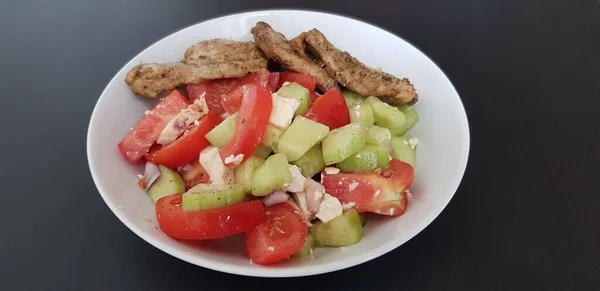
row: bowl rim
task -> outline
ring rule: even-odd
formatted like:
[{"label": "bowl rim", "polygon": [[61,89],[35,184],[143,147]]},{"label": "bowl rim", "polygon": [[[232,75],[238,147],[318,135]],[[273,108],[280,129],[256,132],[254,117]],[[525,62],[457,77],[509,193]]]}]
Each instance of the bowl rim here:
[{"label": "bowl rim", "polygon": [[[95,104],[90,118],[86,140],[86,149],[88,164],[92,178],[97,189],[105,203],[117,218],[128,228],[143,240],[158,249],[170,255],[193,265],[198,266],[225,273],[254,277],[272,277],[272,278],[309,276],[327,273],[349,268],[365,263],[392,251],[409,241],[426,228],[442,213],[456,193],[461,183],[465,173],[470,151],[470,127],[464,104],[454,85],[442,69],[426,54],[410,42],[399,36],[379,26],[364,20],[341,14],[314,10],[300,9],[262,9],[260,10],[250,10],[232,13],[203,20],[178,29],[166,35],[149,45],[125,63],[115,74],[106,85]],[[464,117],[465,132],[464,139],[465,145],[462,149],[461,158],[457,173],[460,173],[455,180],[454,185],[450,185],[452,194],[444,201],[440,201],[439,211],[425,218],[423,227],[410,229],[405,241],[400,242],[393,239],[383,244],[364,255],[351,257],[319,265],[303,266],[296,268],[277,269],[273,268],[258,268],[250,264],[246,267],[242,266],[233,266],[228,264],[190,255],[184,251],[173,248],[165,243],[146,234],[117,209],[118,206],[109,202],[107,192],[100,182],[94,166],[94,162],[91,156],[92,149],[91,140],[92,125],[96,115],[96,111],[102,98],[113,82],[118,82],[117,77],[124,68],[154,46],[175,34],[200,24],[230,18],[236,18],[253,15],[264,14],[275,14],[288,12],[314,14],[354,21],[366,26],[371,26],[403,41],[419,52],[435,66],[449,82],[452,89],[456,92],[460,106],[459,111]]]}]

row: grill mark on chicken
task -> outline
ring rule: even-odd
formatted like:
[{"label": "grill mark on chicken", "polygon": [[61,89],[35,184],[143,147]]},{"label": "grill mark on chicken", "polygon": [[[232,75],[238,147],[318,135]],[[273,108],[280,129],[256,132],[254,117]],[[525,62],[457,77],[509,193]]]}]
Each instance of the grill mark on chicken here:
[{"label": "grill mark on chicken", "polygon": [[270,25],[264,22],[258,22],[251,30],[256,43],[268,58],[280,64],[287,70],[314,76],[317,80],[317,87],[320,91],[325,92],[332,88],[337,88],[337,82],[322,68],[313,62],[308,58],[304,57],[297,52],[284,35],[272,29]]},{"label": "grill mark on chicken", "polygon": [[418,98],[416,90],[407,78],[400,79],[390,74],[370,68],[346,52],[338,49],[328,41],[326,37],[316,28],[302,34],[304,45],[308,51],[323,63],[327,72],[333,76],[341,84],[351,90],[365,96],[376,96],[392,104],[413,104],[417,102]]}]

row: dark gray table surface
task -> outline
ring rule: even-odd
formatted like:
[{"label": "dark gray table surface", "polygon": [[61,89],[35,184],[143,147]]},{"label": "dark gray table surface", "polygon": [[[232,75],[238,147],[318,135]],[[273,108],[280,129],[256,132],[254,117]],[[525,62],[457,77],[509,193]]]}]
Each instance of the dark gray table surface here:
[{"label": "dark gray table surface", "polygon": [[[114,0],[96,1],[74,0],[19,1],[0,1],[0,133],[2,198],[0,252],[0,290],[234,290],[334,290],[375,288],[379,290],[600,290],[600,34],[600,2],[596,0],[532,1],[473,0],[369,1],[202,1]],[[126,61],[156,40],[193,23],[234,12],[277,7],[315,9],[339,13],[369,21],[395,33],[417,46],[443,69],[458,89],[467,110],[472,134],[471,155],[462,185],[448,207],[429,227],[405,245],[384,256],[352,269],[308,278],[270,280],[229,275],[189,265],[154,248],[126,228],[104,204],[91,179],[86,158],[85,139],[90,113],[104,86]]]}]

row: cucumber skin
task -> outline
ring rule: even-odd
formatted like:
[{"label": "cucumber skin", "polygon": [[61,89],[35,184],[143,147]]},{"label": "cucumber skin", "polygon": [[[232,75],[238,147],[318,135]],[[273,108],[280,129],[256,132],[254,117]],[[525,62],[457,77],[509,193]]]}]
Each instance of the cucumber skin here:
[{"label": "cucumber skin", "polygon": [[277,145],[277,152],[285,154],[288,160],[291,162],[295,161],[300,158],[313,147],[323,140],[329,132],[329,128],[326,126],[301,116],[297,116],[281,137]]},{"label": "cucumber skin", "polygon": [[183,211],[201,211],[222,208],[242,202],[245,198],[245,193],[244,186],[240,185],[216,185],[200,184],[195,186],[182,195],[182,207]]},{"label": "cucumber skin", "polygon": [[322,152],[321,145],[317,144],[308,151],[301,157],[297,160],[291,163],[300,168],[302,175],[306,177],[311,177],[322,171],[326,167]]},{"label": "cucumber skin", "polygon": [[295,258],[299,258],[304,257],[312,253],[312,249],[313,250],[315,246],[314,241],[315,243],[314,237],[313,235],[309,233],[307,237],[307,239],[304,245],[291,257]]},{"label": "cucumber skin", "polygon": [[411,106],[407,105],[399,105],[395,107],[397,108],[402,112],[403,112],[406,118],[406,129],[407,131],[413,127],[418,123],[420,119],[418,114]]},{"label": "cucumber skin", "polygon": [[280,153],[269,156],[266,161],[255,169],[252,175],[252,195],[257,196],[265,196],[273,190],[284,189],[284,185],[292,182],[292,176],[288,168],[288,162],[286,156]]},{"label": "cucumber skin", "polygon": [[148,190],[148,194],[154,203],[161,198],[169,195],[181,193],[185,192],[185,184],[183,180],[179,174],[174,170],[162,165],[158,165],[160,172],[160,176],[153,184]]},{"label": "cucumber skin", "polygon": [[[323,155],[326,165],[336,164],[344,160],[360,150],[366,143],[367,128],[357,124],[349,124],[332,131],[323,139],[322,146]],[[353,135],[350,137],[347,135]]]},{"label": "cucumber skin", "polygon": [[310,229],[311,234],[314,235],[315,241],[315,245],[320,246],[342,247],[357,244],[362,238],[362,222],[358,212],[354,209],[350,209],[343,213],[342,216],[335,218],[327,223],[319,222],[315,223]]},{"label": "cucumber skin", "polygon": [[412,137],[408,135],[397,137],[392,137],[392,147],[391,154],[392,158],[410,164],[415,169],[417,164],[416,157],[416,147],[414,150],[410,145],[404,144]]},{"label": "cucumber skin", "polygon": [[347,89],[342,89],[342,93],[345,99],[347,106],[350,107],[356,104],[363,104],[365,100],[367,98],[357,93]]},{"label": "cucumber skin", "polygon": [[389,163],[389,150],[385,147],[381,146],[365,145],[361,150],[343,161],[337,164],[337,167],[341,170],[345,172],[370,172],[374,171],[378,169],[383,169],[387,167]]},{"label": "cucumber skin", "polygon": [[235,168],[235,183],[244,186],[247,193],[252,193],[252,176],[255,169],[259,166],[264,163],[264,159],[255,156],[251,157]]},{"label": "cucumber skin", "polygon": [[237,125],[237,121],[238,113],[236,113],[228,117],[224,120],[218,125],[205,135],[206,139],[214,146],[218,148],[224,147],[234,136]]},{"label": "cucumber skin", "polygon": [[381,126],[389,129],[393,135],[402,135],[406,130],[406,118],[402,112],[397,108],[390,105],[382,101],[375,97],[371,96],[366,99],[366,102],[370,104],[372,108],[375,121],[375,125]]},{"label": "cucumber skin", "polygon": [[269,124],[266,131],[262,141],[262,145],[264,145],[270,148],[274,151],[278,150],[277,149],[277,144],[283,134],[285,130],[278,127],[272,124]]}]

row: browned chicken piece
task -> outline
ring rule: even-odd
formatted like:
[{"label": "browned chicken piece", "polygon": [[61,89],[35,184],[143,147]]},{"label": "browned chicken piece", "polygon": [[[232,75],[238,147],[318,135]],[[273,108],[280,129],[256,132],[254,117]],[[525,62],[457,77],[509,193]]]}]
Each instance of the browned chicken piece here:
[{"label": "browned chicken piece", "polygon": [[337,88],[337,82],[322,68],[309,59],[298,54],[287,39],[280,33],[273,30],[270,25],[264,22],[258,22],[251,31],[254,36],[255,42],[265,54],[269,58],[282,65],[287,70],[314,76],[317,80],[317,86],[320,91],[324,92],[332,88]]},{"label": "browned chicken piece", "polygon": [[262,68],[266,68],[268,60],[254,42],[244,42],[221,39],[212,39],[210,40],[202,41],[188,48],[185,53],[182,62],[186,64],[193,64],[200,65],[210,63],[223,63],[236,62],[247,63]]},{"label": "browned chicken piece", "polygon": [[399,79],[390,74],[370,68],[346,52],[340,50],[330,43],[324,35],[315,28],[303,34],[304,44],[310,53],[323,63],[328,73],[333,76],[341,84],[351,90],[365,96],[376,96],[392,104],[415,104],[418,98],[416,90],[408,79]]},{"label": "browned chicken piece", "polygon": [[256,45],[251,42],[243,42],[221,39],[212,39],[197,43],[186,50],[182,63],[154,64],[156,63],[142,64],[135,67],[127,74],[126,82],[135,94],[150,97],[156,97],[164,91],[171,90],[181,85],[196,84],[213,79],[241,77],[249,73],[258,71],[267,67],[268,60]]},{"label": "browned chicken piece", "polygon": [[140,64],[133,68],[126,76],[126,82],[135,94],[154,98],[164,91],[175,89],[177,87],[188,84],[198,84],[204,81],[216,79],[241,77],[251,72],[255,72],[265,68],[266,66],[260,66],[243,62],[227,62],[223,63],[208,63],[199,65],[176,63],[159,64],[155,63]]}]

